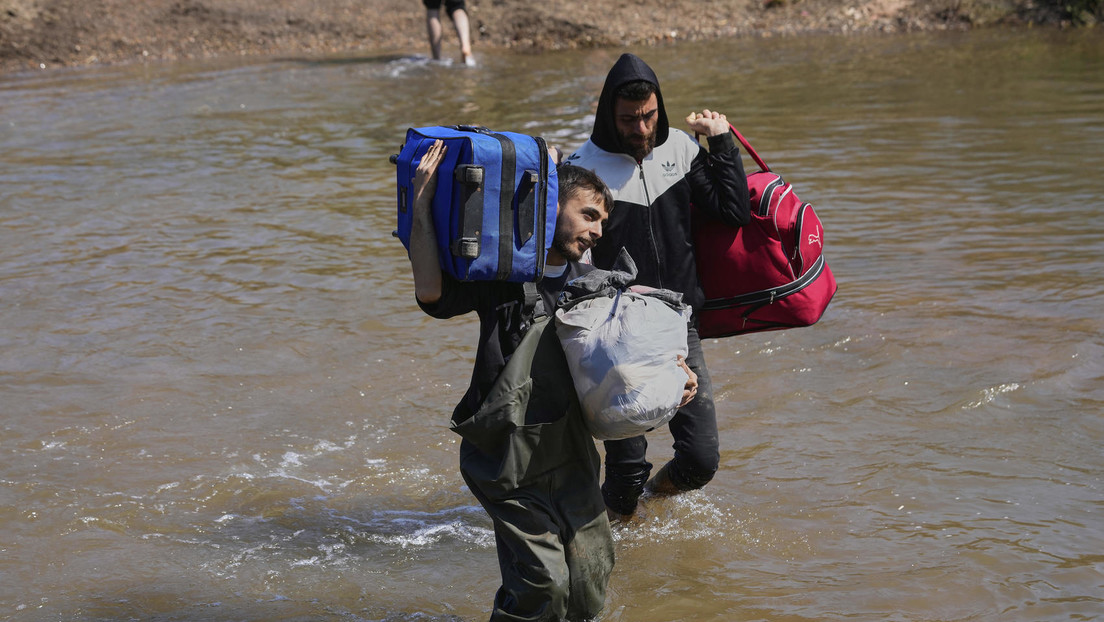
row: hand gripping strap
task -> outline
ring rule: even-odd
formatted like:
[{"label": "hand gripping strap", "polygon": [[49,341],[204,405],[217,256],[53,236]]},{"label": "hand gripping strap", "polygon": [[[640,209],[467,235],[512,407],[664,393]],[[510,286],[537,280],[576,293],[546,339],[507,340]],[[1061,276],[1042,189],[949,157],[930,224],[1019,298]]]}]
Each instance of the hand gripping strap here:
[{"label": "hand gripping strap", "polygon": [[[748,154],[753,159],[763,172],[770,172],[770,168],[763,160],[742,134],[731,124],[729,124],[730,129]],[[695,132],[695,140],[700,140],[701,133]]]}]

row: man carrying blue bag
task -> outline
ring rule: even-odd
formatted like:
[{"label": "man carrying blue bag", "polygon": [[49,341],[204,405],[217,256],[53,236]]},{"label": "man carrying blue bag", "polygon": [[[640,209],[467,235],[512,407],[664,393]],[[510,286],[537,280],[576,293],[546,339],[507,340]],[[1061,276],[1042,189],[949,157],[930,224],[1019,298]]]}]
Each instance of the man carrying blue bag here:
[{"label": "man carrying blue bag", "polygon": [[[599,240],[613,202],[609,190],[594,173],[571,165],[558,169],[558,213],[553,236],[540,248],[542,273],[524,283],[493,278],[462,281],[452,274],[440,255],[453,250],[442,243],[435,226],[434,197],[438,195],[438,171],[455,165],[443,140],[432,140],[418,160],[407,165],[415,167],[407,204],[410,221],[407,241],[418,304],[429,315],[443,319],[475,311],[480,318],[480,331],[475,365],[468,390],[454,410],[450,427],[462,437],[460,469],[466,483],[493,520],[502,583],[495,598],[491,621],[550,620],[588,620],[600,615],[614,558],[612,536],[599,485],[600,458],[582,420],[569,369],[548,317],[565,282],[593,269],[576,261]],[[401,189],[406,173],[399,171]]]},{"label": "man carrying blue bag", "polygon": [[413,217],[410,207],[417,163],[435,142],[442,140],[447,147],[440,168],[451,173],[431,199],[430,208],[442,271],[461,281],[495,280],[517,282],[538,281],[543,275],[546,252],[555,234],[558,190],[556,165],[543,138],[510,132],[495,132],[480,126],[458,125],[409,128],[401,152],[396,157],[399,207],[397,236],[408,249]]}]

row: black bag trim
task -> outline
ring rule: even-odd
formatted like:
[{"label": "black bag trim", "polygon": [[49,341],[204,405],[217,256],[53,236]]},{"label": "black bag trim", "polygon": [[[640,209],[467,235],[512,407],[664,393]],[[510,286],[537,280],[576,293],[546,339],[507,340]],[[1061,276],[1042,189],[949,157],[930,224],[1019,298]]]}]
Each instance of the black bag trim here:
[{"label": "black bag trim", "polygon": [[481,231],[483,215],[484,179],[484,167],[475,165],[459,165],[454,170],[454,179],[461,188],[461,204],[459,229],[461,233],[458,239],[454,241],[451,250],[453,255],[467,259],[473,259],[479,256],[481,248]]},{"label": "black bag trim", "polygon": [[764,190],[759,200],[757,215],[761,217],[765,217],[769,215],[770,204],[776,191],[781,187],[786,186],[784,181],[779,175],[774,181],[770,182]]},{"label": "black bag trim", "polygon": [[491,132],[501,145],[502,157],[499,204],[498,267],[496,276],[497,280],[505,280],[509,277],[513,262],[513,211],[515,186],[516,150],[513,141],[503,135]]},{"label": "black bag trim", "polygon": [[[548,197],[550,178],[555,166],[550,161],[547,144],[544,138],[539,136],[535,138],[539,152],[539,188],[536,208],[534,212],[535,221],[533,227],[537,236],[537,266],[536,271],[538,280],[543,277],[545,266],[545,251],[546,247],[545,228],[548,207]],[[552,206],[553,209],[558,209],[558,206]]]},{"label": "black bag trim", "polygon": [[706,300],[701,310],[721,310],[746,305],[756,305],[763,306],[799,292],[812,283],[824,272],[825,262],[822,254],[816,260],[809,270],[798,278],[791,282],[780,286],[727,298]]}]

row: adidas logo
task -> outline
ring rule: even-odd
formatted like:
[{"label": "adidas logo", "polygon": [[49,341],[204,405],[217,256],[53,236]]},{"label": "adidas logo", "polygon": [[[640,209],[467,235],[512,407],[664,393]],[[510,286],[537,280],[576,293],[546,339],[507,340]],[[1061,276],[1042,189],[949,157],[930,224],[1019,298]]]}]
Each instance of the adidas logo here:
[{"label": "adidas logo", "polygon": [[664,176],[667,177],[676,175],[675,170],[676,165],[668,161],[660,165],[664,171]]}]

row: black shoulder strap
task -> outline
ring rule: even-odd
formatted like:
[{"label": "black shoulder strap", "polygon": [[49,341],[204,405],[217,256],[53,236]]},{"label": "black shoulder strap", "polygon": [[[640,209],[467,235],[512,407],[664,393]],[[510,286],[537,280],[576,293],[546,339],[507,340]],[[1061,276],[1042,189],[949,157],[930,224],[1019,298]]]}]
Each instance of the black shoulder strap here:
[{"label": "black shoulder strap", "polygon": [[523,282],[524,300],[524,307],[526,314],[534,320],[543,317],[547,315],[543,299],[537,287],[537,284],[533,282]]}]

